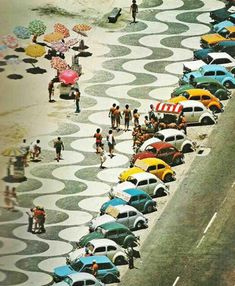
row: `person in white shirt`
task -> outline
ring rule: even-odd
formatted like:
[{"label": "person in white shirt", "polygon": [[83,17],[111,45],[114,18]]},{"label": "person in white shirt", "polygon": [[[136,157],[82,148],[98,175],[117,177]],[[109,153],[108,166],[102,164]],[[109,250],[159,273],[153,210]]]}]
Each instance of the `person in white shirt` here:
[{"label": "person in white shirt", "polygon": [[30,153],[31,157],[33,160],[38,159],[38,158],[41,153],[41,147],[39,146],[40,142],[40,140],[38,140],[34,141],[32,144],[31,142],[30,149]]},{"label": "person in white shirt", "polygon": [[115,156],[113,155],[114,147],[116,144],[113,134],[113,131],[111,130],[109,130],[109,132],[107,136],[107,140],[109,149],[109,153],[111,153],[109,155],[111,158]]}]

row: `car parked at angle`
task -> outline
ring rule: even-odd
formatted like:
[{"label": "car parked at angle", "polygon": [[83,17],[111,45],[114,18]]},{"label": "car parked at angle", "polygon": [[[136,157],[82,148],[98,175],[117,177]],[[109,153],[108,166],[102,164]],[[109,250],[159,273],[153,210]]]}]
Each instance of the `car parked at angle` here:
[{"label": "car parked at angle", "polygon": [[231,88],[235,87],[235,76],[225,68],[219,65],[204,65],[198,70],[194,72],[185,73],[181,78],[179,81],[179,84],[182,85],[189,83],[190,83],[191,79],[194,81],[194,79],[200,77],[204,76],[212,78],[217,80],[221,83],[227,88]]},{"label": "car parked at angle", "polygon": [[231,26],[233,27],[226,27],[224,28],[224,32],[222,32],[214,34],[208,34],[201,36],[200,44],[202,48],[208,48],[212,47],[218,43],[224,41],[235,40],[235,26]]},{"label": "car parked at angle", "polygon": [[64,279],[63,281],[57,283],[53,283],[52,286],[86,286],[90,285],[97,286],[105,286],[104,283],[103,283],[95,278],[92,274],[86,273],[72,273],[74,274],[67,275]]},{"label": "car parked at angle", "polygon": [[175,178],[175,173],[168,164],[161,160],[162,159],[152,158],[145,158],[147,159],[138,160],[135,162],[134,167],[128,169],[123,171],[119,176],[119,181],[121,182],[125,181],[134,174],[144,172],[148,172],[153,174],[159,178],[161,180],[165,182],[169,182],[174,180]]},{"label": "car parked at angle", "polygon": [[138,153],[133,155],[130,162],[130,164],[132,167],[137,159],[154,158],[158,158],[166,162],[167,164],[172,165],[178,165],[184,163],[184,154],[177,149],[176,147],[169,143],[160,141],[160,142],[153,143],[147,146],[144,151]]},{"label": "car parked at angle", "polygon": [[78,248],[79,247],[84,247],[88,244],[87,243],[94,239],[101,239],[105,238],[110,239],[114,241],[121,246],[125,248],[131,246],[135,247],[138,243],[139,237],[136,236],[125,226],[116,222],[109,222],[111,223],[106,223],[96,229],[96,231],[87,234],[80,238],[80,239],[77,243]]},{"label": "car parked at angle", "polygon": [[170,99],[169,102],[177,104],[183,102],[181,101],[190,100],[194,100],[199,101],[213,112],[222,112],[223,110],[223,105],[219,100],[218,98],[211,94],[208,90],[202,89],[190,89],[182,93],[182,95],[175,97]]},{"label": "car parked at angle", "polygon": [[196,60],[188,62],[184,62],[183,65],[183,72],[189,72],[198,70],[198,69],[206,64],[210,65],[213,64],[220,65],[224,67],[228,70],[231,71],[233,68],[235,72],[235,59],[226,53],[225,52],[221,52],[217,53],[218,52],[211,52],[213,53],[209,53],[206,59],[202,60]]},{"label": "car parked at angle", "polygon": [[210,48],[206,48],[197,50],[193,52],[194,55],[194,59],[206,61],[207,58],[209,53],[216,52],[225,52],[232,57],[235,58],[235,41],[222,41]]},{"label": "car parked at angle", "polygon": [[235,7],[233,6],[229,6],[231,7],[226,6],[226,7],[212,11],[210,12],[210,16],[212,20],[214,20],[215,23],[223,21],[230,17],[231,14],[235,13]]},{"label": "car parked at angle", "polygon": [[234,26],[235,24],[235,13],[232,14],[225,20],[213,25],[211,30],[213,31],[211,32],[217,33],[222,32],[220,31],[225,32],[224,28],[227,27]]},{"label": "car parked at angle", "polygon": [[156,210],[157,204],[147,193],[139,189],[128,189],[122,192],[116,193],[114,198],[106,202],[102,205],[100,209],[100,213],[103,214],[107,212],[110,206],[114,207],[120,205],[129,205],[133,207],[137,210],[143,213],[148,213],[152,212]]},{"label": "car parked at angle", "polygon": [[88,256],[86,257],[82,257],[76,260],[70,264],[69,265],[65,265],[55,268],[53,274],[54,281],[60,281],[66,279],[67,276],[78,272],[87,272],[87,273],[91,272],[91,267],[94,260],[98,265],[98,270],[96,278],[107,284],[109,283],[118,282],[119,280],[120,273],[116,266],[113,264],[107,256]]},{"label": "car parked at angle", "polygon": [[160,131],[159,131],[151,138],[147,140],[141,145],[140,150],[141,151],[142,151],[146,150],[147,146],[154,143],[164,141],[162,142],[167,142],[171,144],[184,153],[193,151],[193,147],[194,143],[189,139],[187,137],[182,131],[175,129],[170,128],[168,129],[164,129]]},{"label": "car parked at angle", "polygon": [[131,175],[133,176],[128,177],[127,181],[119,183],[116,186],[112,187],[109,193],[109,196],[112,200],[118,192],[122,192],[128,189],[138,188],[144,191],[153,197],[158,196],[169,193],[169,186],[167,185],[154,175],[150,173],[146,172],[141,172],[143,173],[138,173]]},{"label": "car parked at angle", "polygon": [[86,251],[88,251],[90,255],[95,256],[106,256],[116,265],[118,265],[123,264],[127,262],[127,256],[124,249],[113,241],[114,240],[106,239],[94,239],[90,241],[89,241],[86,246],[82,248],[78,248],[69,253],[66,257],[66,263],[69,264],[73,263],[73,262],[82,257],[86,256]]},{"label": "car parked at angle", "polygon": [[[134,207],[127,204],[123,204],[125,205],[117,205],[113,207],[111,204],[105,211],[105,214],[99,216],[93,219],[89,222],[89,230],[90,232],[94,231],[100,226],[105,223],[110,222],[117,222],[122,224],[132,230],[145,228],[148,227],[148,219],[139,211]],[[121,195],[122,197],[122,192]]]},{"label": "car parked at angle", "polygon": [[225,100],[231,98],[231,96],[232,92],[222,85],[219,81],[212,78],[203,76],[203,77],[194,78],[192,83],[190,84],[185,84],[178,87],[174,89],[171,95],[172,98],[180,95],[187,90],[192,89],[204,89],[209,91],[219,99],[221,100]]}]

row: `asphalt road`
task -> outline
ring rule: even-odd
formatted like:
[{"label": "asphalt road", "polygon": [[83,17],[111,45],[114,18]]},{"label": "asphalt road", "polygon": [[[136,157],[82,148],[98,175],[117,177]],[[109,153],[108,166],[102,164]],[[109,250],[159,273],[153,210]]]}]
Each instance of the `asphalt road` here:
[{"label": "asphalt road", "polygon": [[130,270],[125,274],[120,285],[137,286],[166,286],[171,285],[176,286],[235,286],[235,280],[235,158],[235,96],[229,102],[217,125],[211,134],[207,144],[212,150],[207,156],[196,157],[185,179],[178,188],[174,196],[167,206],[164,212],[145,241],[141,250],[142,258],[135,263],[136,269]]}]

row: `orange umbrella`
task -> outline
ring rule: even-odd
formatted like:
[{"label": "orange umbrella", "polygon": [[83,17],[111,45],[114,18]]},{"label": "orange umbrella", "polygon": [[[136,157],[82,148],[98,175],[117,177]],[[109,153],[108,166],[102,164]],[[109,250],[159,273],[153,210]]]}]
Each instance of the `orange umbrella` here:
[{"label": "orange umbrella", "polygon": [[67,69],[68,68],[68,64],[65,62],[67,61],[65,61],[59,57],[52,57],[51,63],[51,67],[59,71],[60,72]]},{"label": "orange umbrella", "polygon": [[29,57],[33,57],[35,58],[43,56],[46,52],[45,47],[42,46],[38,44],[30,44],[25,50],[26,55],[31,56]]},{"label": "orange umbrella", "polygon": [[76,32],[85,32],[91,30],[91,26],[90,26],[86,24],[78,24],[74,26],[72,30]]},{"label": "orange umbrella", "polygon": [[58,32],[54,32],[50,33],[44,36],[44,41],[48,42],[49,43],[56,42],[63,39],[64,37],[64,35],[62,33]]},{"label": "orange umbrella", "polygon": [[57,32],[61,33],[65,36],[63,37],[66,38],[70,36],[69,30],[62,24],[58,23],[57,22],[54,26],[54,31]]}]

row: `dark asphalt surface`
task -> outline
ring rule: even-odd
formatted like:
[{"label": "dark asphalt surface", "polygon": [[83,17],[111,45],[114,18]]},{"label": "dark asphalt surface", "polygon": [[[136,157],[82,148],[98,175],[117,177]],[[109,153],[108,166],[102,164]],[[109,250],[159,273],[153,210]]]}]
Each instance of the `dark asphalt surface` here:
[{"label": "dark asphalt surface", "polygon": [[[142,259],[135,262],[136,269],[128,271],[121,280],[120,286],[163,286],[174,285],[175,280],[179,277],[176,286],[235,286],[235,184],[235,140],[235,95],[226,106],[225,111],[220,118],[219,122],[210,135],[207,146],[213,148],[207,156],[195,158],[185,179],[178,188],[174,196],[167,206],[164,212],[145,241],[141,250]],[[201,244],[197,247],[207,226],[211,220],[216,211],[218,213],[207,232]]]}]

